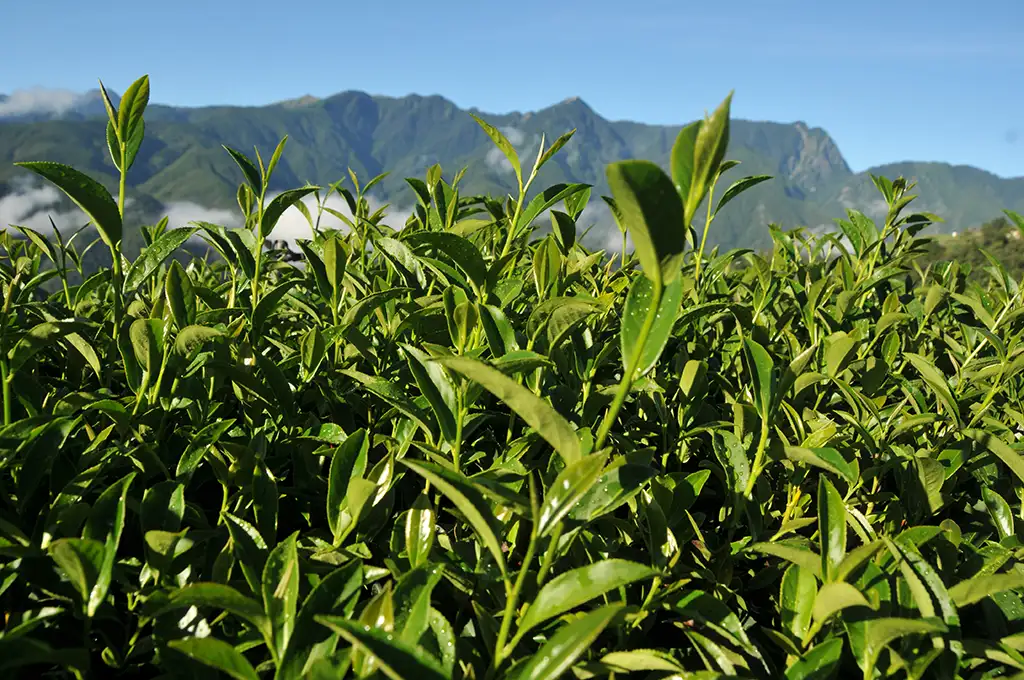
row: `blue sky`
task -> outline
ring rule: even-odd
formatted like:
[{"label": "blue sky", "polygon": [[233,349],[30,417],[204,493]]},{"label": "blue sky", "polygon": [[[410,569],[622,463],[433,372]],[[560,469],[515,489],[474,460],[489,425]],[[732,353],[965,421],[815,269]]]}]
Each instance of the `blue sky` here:
[{"label": "blue sky", "polygon": [[274,3],[268,0],[91,0],[35,0],[5,3],[0,24],[0,93],[39,87],[82,91],[95,87],[98,78],[120,92],[139,74],[150,73],[154,101],[181,105],[258,104],[308,94],[323,96],[350,89],[395,96],[411,93],[444,95],[459,105],[494,112],[537,110],[571,96],[580,96],[605,118],[683,124],[715,106],[734,88],[734,117],[785,122],[801,120],[829,131],[855,171],[893,160],[934,160],[969,164],[1006,176],[1024,176],[1024,0],[926,0],[833,2],[804,0],[736,0],[726,3],[591,0],[587,2],[396,1],[355,4],[334,0]]}]

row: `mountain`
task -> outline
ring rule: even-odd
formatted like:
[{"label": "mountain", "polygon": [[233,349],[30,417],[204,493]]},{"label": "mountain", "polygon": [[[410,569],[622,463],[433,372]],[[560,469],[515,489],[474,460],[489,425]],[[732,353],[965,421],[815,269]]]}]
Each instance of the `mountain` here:
[{"label": "mountain", "polygon": [[[346,177],[350,167],[363,181],[388,170],[391,174],[373,189],[374,197],[396,209],[408,208],[416,200],[403,177],[422,177],[428,165],[440,162],[447,178],[466,165],[463,193],[489,193],[499,197],[514,190],[514,176],[502,155],[468,114],[472,112],[504,131],[519,152],[524,168],[532,167],[542,132],[549,142],[574,127],[575,137],[543,170],[537,186],[570,181],[594,184],[592,204],[601,205],[598,195],[610,194],[605,177],[606,164],[628,158],[649,159],[667,168],[671,148],[680,127],[606,120],[577,96],[538,111],[494,114],[462,109],[441,96],[376,97],[363,92],[348,91],[324,98],[308,96],[258,107],[216,106],[186,108],[153,104],[147,110],[146,139],[129,177],[130,194],[146,207],[185,201],[210,209],[235,210],[235,193],[242,175],[221,144],[251,153],[254,145],[267,157],[284,134],[290,137],[271,190],[292,188],[308,181],[324,184]],[[803,122],[787,123],[736,120],[731,123],[728,157],[742,162],[726,175],[716,195],[720,196],[728,184],[744,175],[769,174],[775,178],[738,197],[716,220],[708,240],[726,247],[763,247],[769,243],[767,224],[772,222],[787,226],[829,227],[851,207],[879,217],[880,198],[867,173],[905,177],[920,184],[914,208],[934,212],[946,219],[940,231],[963,229],[997,217],[1004,208],[1024,212],[1024,178],[1005,179],[976,168],[938,163],[894,162],[854,174],[828,132]],[[71,164],[113,187],[116,179],[104,142],[105,113],[98,92],[89,92],[64,111],[0,116],[0,196],[13,191],[28,173],[11,164],[20,160],[53,160]],[[0,112],[9,109],[0,98]]]}]

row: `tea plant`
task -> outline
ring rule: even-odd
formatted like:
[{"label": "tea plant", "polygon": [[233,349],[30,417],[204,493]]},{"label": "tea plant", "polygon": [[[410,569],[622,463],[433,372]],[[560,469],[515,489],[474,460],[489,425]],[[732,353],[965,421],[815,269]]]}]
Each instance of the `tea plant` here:
[{"label": "tea plant", "polygon": [[[1020,536],[1024,483],[1021,284],[994,260],[984,283],[966,277],[956,262],[918,268],[932,214],[906,214],[912,185],[874,177],[889,212],[880,226],[854,210],[839,222],[842,238],[773,228],[771,253],[705,251],[715,216],[732,198],[767,178],[745,176],[715,195],[728,169],[729,101],[679,133],[668,173],[642,159],[612,163],[606,202],[635,250],[609,258],[577,242],[578,221],[591,198],[587,184],[560,184],[533,192],[538,171],[571,139],[572,131],[542,149],[526,177],[516,150],[495,127],[477,121],[514,168],[518,196],[465,196],[437,165],[409,183],[419,202],[405,225],[388,224],[385,208],[372,213],[365,195],[378,179],[297,188],[266,199],[285,139],[267,161],[227,148],[242,174],[237,198],[245,226],[142,227],[147,248],[131,263],[120,252],[126,175],[143,141],[149,79],[141,78],[109,112],[108,147],[122,178],[118,197],[71,167],[45,162],[21,163],[58,187],[81,207],[113,257],[113,266],[76,283],[67,264],[81,261],[75,237],[50,239],[22,225],[2,234],[0,340],[4,423],[0,433],[0,669],[6,677],[458,678],[655,677],[706,678],[994,678],[1024,671],[1024,571]],[[304,213],[312,227],[298,263],[264,247],[291,206]],[[332,193],[350,206],[342,231],[320,226]],[[219,257],[182,258],[182,247],[196,235]],[[62,285],[50,295],[41,286],[56,277]],[[301,200],[316,196],[315,215]]]}]

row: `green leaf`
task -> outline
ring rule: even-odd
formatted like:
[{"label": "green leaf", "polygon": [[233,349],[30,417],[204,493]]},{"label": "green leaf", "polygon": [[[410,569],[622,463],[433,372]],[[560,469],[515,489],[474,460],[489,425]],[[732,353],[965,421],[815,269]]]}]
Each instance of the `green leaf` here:
[{"label": "green leaf", "polygon": [[340,239],[335,235],[330,235],[323,242],[323,267],[326,279],[336,295],[342,290],[344,274],[346,268],[348,255]]},{"label": "green leaf", "polygon": [[45,321],[34,326],[20,338],[16,345],[8,352],[9,362],[9,370],[11,374],[18,370],[30,359],[43,349],[71,333],[85,328],[83,323],[70,321]]},{"label": "green leaf", "polygon": [[105,548],[103,543],[94,539],[72,538],[61,538],[50,543],[48,550],[51,557],[65,574],[80,596],[83,612],[88,612],[92,595],[101,573],[105,556]]},{"label": "green leaf", "polygon": [[429,628],[432,593],[443,576],[444,569],[443,565],[434,566],[414,568],[402,576],[394,592],[394,601],[397,614],[395,618],[394,628],[400,633],[399,640],[414,646]]},{"label": "green leaf", "polygon": [[243,595],[232,587],[216,583],[200,582],[187,585],[172,593],[167,600],[152,613],[154,617],[173,610],[192,607],[208,607],[229,612],[252,624],[270,641],[271,637],[270,622],[264,614],[262,606],[254,600]]},{"label": "green leaf", "polygon": [[806,635],[810,625],[817,591],[817,582],[815,576],[810,570],[803,568],[796,564],[791,564],[784,573],[781,581],[779,601],[782,625],[800,640]]},{"label": "green leaf", "polygon": [[843,332],[838,332],[830,336],[825,356],[826,376],[837,378],[847,366],[851,359],[854,351],[858,344],[858,340]]},{"label": "green leaf", "polygon": [[163,319],[141,318],[134,321],[129,328],[129,333],[136,360],[143,369],[155,373],[160,365],[164,347],[164,334],[165,328]]},{"label": "green leaf", "polygon": [[306,196],[321,187],[315,186],[307,186],[302,188],[287,190],[278,195],[266,206],[259,224],[259,247],[262,247],[262,243],[270,236],[280,218],[287,209]]},{"label": "green leaf", "polygon": [[406,516],[405,533],[405,542],[407,554],[410,564],[414,568],[426,564],[434,541],[436,526],[436,514],[427,495],[421,493],[413,503]]},{"label": "green leaf", "polygon": [[836,580],[839,567],[846,554],[847,531],[846,508],[844,501],[833,485],[823,475],[819,477],[818,490],[816,498],[818,511],[819,539],[821,555],[821,573],[825,583]]},{"label": "green leaf", "polygon": [[685,673],[684,668],[670,654],[654,649],[639,649],[627,651],[611,652],[601,658],[601,664],[613,668],[618,672],[626,673],[640,671],[663,671],[677,673]]},{"label": "green leaf", "polygon": [[[74,648],[56,649],[45,643],[27,636],[16,636],[8,635],[0,639],[0,671],[10,678],[10,671],[21,667],[42,665],[48,667],[58,666],[68,669],[75,669],[79,677],[87,677],[90,663],[90,650],[83,648]],[[36,674],[28,677],[38,677]]]},{"label": "green leaf", "polygon": [[[694,178],[694,152],[698,134],[704,124],[704,120],[697,120],[683,127],[677,135],[671,151],[670,162],[672,178],[678,193],[682,201],[686,202],[691,192],[691,184]],[[692,217],[696,209],[695,205],[693,210],[686,213]],[[684,225],[689,226],[689,220]]]},{"label": "green leaf", "polygon": [[621,458],[606,467],[600,478],[572,507],[568,516],[577,521],[589,522],[620,507],[638,494],[649,479],[655,476],[655,472],[651,467],[643,465],[628,464]]},{"label": "green leaf", "polygon": [[40,162],[17,162],[13,164],[28,169],[52,183],[68,196],[91,220],[105,243],[112,249],[119,248],[122,235],[122,218],[117,204],[111,195],[100,183],[70,166],[52,162],[42,161]]},{"label": "green leaf", "polygon": [[471,112],[470,115],[491,139],[496,146],[501,150],[510,163],[515,174],[520,187],[523,185],[521,164],[516,150],[506,137],[496,128],[484,121]]},{"label": "green leaf", "polygon": [[648,566],[617,558],[611,558],[573,569],[557,576],[542,587],[520,621],[516,635],[516,641],[537,625],[571,610],[593,599],[634,582],[655,577],[658,573]]},{"label": "green leaf", "polygon": [[262,181],[260,172],[252,162],[244,155],[240,152],[226,146],[221,145],[228,152],[242,171],[249,185],[254,193],[258,195],[262,192]]},{"label": "green leaf", "polygon": [[903,354],[919,373],[924,381],[942,404],[947,415],[953,419],[959,429],[963,428],[959,407],[945,378],[932,362],[917,353],[905,352]]},{"label": "green leaf", "polygon": [[546,536],[585,495],[594,487],[605,467],[606,456],[602,454],[592,454],[566,466],[551,485],[547,492],[538,518],[537,533],[539,537]]},{"label": "green leaf", "polygon": [[92,617],[106,598],[112,581],[116,555],[125,523],[125,511],[128,489],[138,472],[132,472],[111,485],[99,496],[90,513],[82,534],[84,539],[102,541],[104,546],[104,554],[100,569],[89,596],[87,611],[87,616]]},{"label": "green leaf", "polygon": [[191,279],[188,274],[179,262],[175,259],[168,270],[165,282],[165,292],[167,303],[178,329],[182,329],[195,322],[196,310],[196,297]]},{"label": "green leaf", "polygon": [[326,511],[329,528],[337,543],[346,527],[342,525],[342,512],[346,506],[346,499],[351,478],[361,477],[366,467],[369,439],[365,429],[359,429],[348,436],[333,454],[328,476],[328,486],[326,504]]},{"label": "green leaf", "polygon": [[414,277],[418,285],[422,288],[427,288],[427,278],[419,259],[405,243],[386,237],[380,237],[375,240],[374,244],[393,262],[399,265],[398,273],[402,273],[403,269]]},{"label": "green leaf", "polygon": [[516,680],[554,680],[562,675],[594,642],[601,633],[622,610],[623,604],[610,604],[593,611],[561,627],[557,631],[529,660],[516,676]]},{"label": "green leaf", "polygon": [[316,620],[317,616],[338,611],[357,594],[364,581],[364,567],[358,559],[331,571],[314,587],[303,603],[296,620],[295,627],[286,651],[279,664],[275,676],[279,680],[301,676],[302,671],[317,646],[326,642],[333,634]]},{"label": "green leaf", "polygon": [[607,168],[607,179],[624,222],[632,238],[635,252],[645,273],[655,285],[671,283],[680,275],[686,241],[683,206],[675,187],[659,166],[650,161],[630,160],[610,164]]},{"label": "green leaf", "polygon": [[773,179],[772,175],[758,175],[745,177],[733,183],[722,196],[712,214],[715,215],[728,203],[740,194],[762,182]]},{"label": "green leaf", "polygon": [[166,259],[192,236],[198,229],[194,227],[188,227],[169,230],[163,234],[143,251],[126,272],[123,288],[125,294],[135,291],[141,284],[145,282],[156,272]]},{"label": "green leaf", "polygon": [[1014,520],[1012,511],[1010,506],[1004,498],[985,485],[982,489],[982,498],[986,506],[1001,539],[1014,535]]},{"label": "green leaf", "polygon": [[[683,291],[682,278],[678,277],[663,288],[654,321],[649,331],[634,374],[635,379],[641,377],[654,367],[661,355],[671,335],[681,307]],[[620,338],[623,362],[629,361],[639,345],[641,333],[651,307],[654,302],[654,283],[642,273],[635,277],[629,291],[622,316]]]},{"label": "green leaf", "polygon": [[568,465],[572,464],[582,457],[580,443],[575,431],[569,423],[545,401],[523,386],[494,368],[480,361],[467,357],[453,357],[434,358],[437,362],[480,384],[508,406],[554,448]]},{"label": "green leaf", "polygon": [[832,638],[817,645],[801,657],[793,662],[786,670],[785,675],[786,680],[823,680],[834,677],[839,667],[845,643],[843,638]]},{"label": "green leaf", "polygon": [[824,584],[818,592],[814,602],[813,612],[814,628],[805,636],[805,642],[810,640],[832,616],[844,609],[852,607],[871,607],[870,603],[860,591],[853,585],[839,581]]},{"label": "green leaf", "polygon": [[[553,142],[550,147],[539,154],[532,172],[536,174],[540,169],[552,157],[567,143],[576,132],[576,127],[568,132],[562,135]],[[540,149],[543,149],[543,136]]]},{"label": "green leaf", "polygon": [[983,445],[994,455],[1002,461],[1020,480],[1024,482],[1024,457],[1000,439],[991,433],[975,429],[969,429],[962,432],[964,436],[971,438]]},{"label": "green leaf", "polygon": [[215,669],[237,680],[259,680],[259,676],[253,667],[243,655],[228,643],[212,637],[191,637],[182,639],[168,641],[168,646],[207,666]]},{"label": "green leaf", "polygon": [[999,574],[992,574],[982,573],[970,578],[966,579],[949,589],[949,594],[957,607],[965,607],[1006,591],[1024,589],[1024,574],[1017,572],[1008,572]]},{"label": "green leaf", "polygon": [[392,680],[450,680],[450,675],[438,662],[418,648],[396,639],[379,629],[374,629],[343,617],[321,615],[316,617],[317,621],[335,631],[351,644],[363,650],[374,657],[379,668]]},{"label": "green leaf", "polygon": [[728,146],[730,121],[729,120],[732,93],[731,92],[715,111],[697,128],[692,147],[692,170],[688,194],[684,199],[686,211],[685,225],[689,225],[697,208],[704,198],[712,180],[717,175]]},{"label": "green leaf", "polygon": [[782,542],[758,542],[749,546],[748,550],[781,558],[808,570],[820,579],[823,559],[812,550],[795,545]]},{"label": "green leaf", "polygon": [[760,417],[766,419],[770,417],[773,408],[775,396],[775,379],[774,364],[768,352],[757,342],[749,338],[744,338],[744,345],[749,370],[753,383],[752,388],[754,395],[754,405]]},{"label": "green leaf", "polygon": [[844,479],[851,486],[859,482],[856,468],[845,460],[835,448],[812,448],[785,446],[784,451],[786,458],[792,461],[811,465],[828,471]]},{"label": "green leaf", "polygon": [[266,562],[262,577],[262,591],[265,613],[271,626],[273,642],[277,658],[283,656],[295,626],[300,579],[296,540],[298,535],[296,531],[272,550]]},{"label": "green leaf", "polygon": [[454,447],[458,436],[456,417],[459,408],[455,385],[440,364],[429,360],[429,355],[411,345],[403,344],[402,348],[407,357],[407,362],[414,379],[436,416],[443,437]]},{"label": "green leaf", "polygon": [[260,336],[263,328],[285,296],[299,281],[292,279],[276,286],[261,297],[252,312],[250,336],[255,338]]},{"label": "green leaf", "polygon": [[452,260],[469,278],[478,289],[482,289],[486,285],[487,273],[487,267],[482,255],[476,245],[467,239],[449,232],[419,232],[411,234],[405,239],[406,243],[417,250],[421,247],[441,253]]},{"label": "green leaf", "polygon": [[485,500],[483,495],[470,480],[455,472],[429,463],[418,462],[403,458],[398,461],[412,470],[434,485],[452,502],[473,528],[481,542],[491,553],[503,575],[507,572],[504,556],[498,536],[500,529],[493,512]]},{"label": "green leaf", "polygon": [[224,332],[217,329],[199,325],[190,325],[180,330],[177,335],[175,343],[175,351],[182,355],[189,356],[195,350],[213,340],[223,339],[225,336]]},{"label": "green leaf", "polygon": [[942,623],[936,620],[898,618],[898,617],[872,619],[868,622],[865,637],[865,677],[873,677],[873,671],[878,658],[883,648],[892,642],[902,637],[913,635],[935,634],[945,632],[946,628]]},{"label": "green leaf", "polygon": [[117,120],[117,128],[122,140],[130,138],[135,130],[142,124],[144,111],[149,101],[150,93],[150,84],[148,75],[144,75],[132,83],[122,96],[119,106]]},{"label": "green leaf", "polygon": [[375,376],[370,376],[355,370],[343,369],[340,372],[360,382],[366,389],[392,406],[410,418],[426,432],[433,437],[436,433],[430,422],[429,415],[409,399],[401,388],[382,378]]}]

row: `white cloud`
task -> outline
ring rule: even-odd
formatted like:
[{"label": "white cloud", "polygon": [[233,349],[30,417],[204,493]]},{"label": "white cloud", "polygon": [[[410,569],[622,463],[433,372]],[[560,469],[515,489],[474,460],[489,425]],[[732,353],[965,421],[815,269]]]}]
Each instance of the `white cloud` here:
[{"label": "white cloud", "polygon": [[0,197],[0,229],[6,229],[13,225],[28,227],[47,235],[52,232],[51,218],[61,232],[77,230],[88,220],[79,209],[62,210],[59,205],[62,196],[55,187],[48,185],[34,187],[23,183],[16,187],[13,193]]},{"label": "white cloud", "polygon": [[[312,239],[312,231],[309,223],[299,209],[292,206],[282,214],[271,235],[271,240],[283,240],[293,245],[299,239]],[[405,222],[414,212],[414,207],[400,208],[389,206],[386,211],[381,223],[397,230],[404,228]],[[322,203],[327,208],[334,210],[351,219],[352,215],[347,202],[339,195],[333,194]],[[335,216],[325,210],[320,218],[319,229],[337,229],[348,232],[348,226]],[[315,195],[308,195],[302,201],[316,222],[318,204]],[[370,194],[366,198],[372,214],[386,203]],[[266,196],[268,203],[276,194]]]},{"label": "white cloud", "polygon": [[162,215],[168,217],[168,228],[173,229],[187,227],[189,222],[206,222],[231,228],[242,226],[242,220],[239,212],[230,210],[214,208],[208,208],[189,201],[176,201],[163,206]]},{"label": "white cloud", "polygon": [[64,89],[51,89],[39,87],[28,89],[16,90],[10,94],[5,101],[0,102],[0,116],[9,116],[39,113],[62,114],[77,105],[85,96],[84,94]]}]

